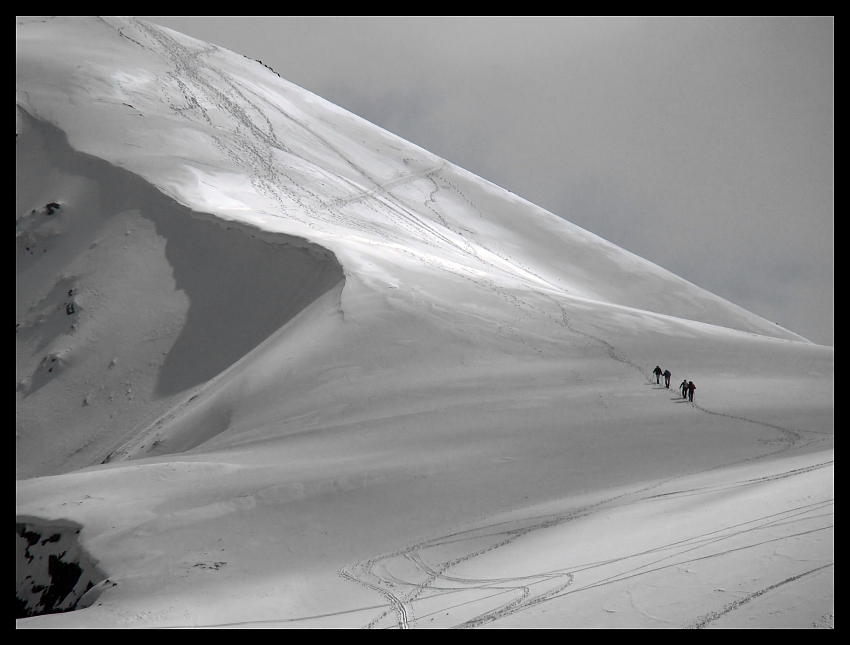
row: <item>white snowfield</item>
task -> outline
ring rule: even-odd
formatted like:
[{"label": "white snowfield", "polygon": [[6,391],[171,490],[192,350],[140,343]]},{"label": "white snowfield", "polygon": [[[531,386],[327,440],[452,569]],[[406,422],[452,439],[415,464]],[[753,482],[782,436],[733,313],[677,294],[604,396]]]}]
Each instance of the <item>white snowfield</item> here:
[{"label": "white snowfield", "polygon": [[[80,528],[79,544],[109,579],[85,595],[77,611],[19,619],[17,627],[832,627],[834,606],[834,349],[812,344],[285,81],[259,62],[137,19],[26,18],[16,21],[16,516]],[[670,390],[650,376],[656,364],[673,372]],[[698,386],[691,403],[676,388],[685,378]]]}]

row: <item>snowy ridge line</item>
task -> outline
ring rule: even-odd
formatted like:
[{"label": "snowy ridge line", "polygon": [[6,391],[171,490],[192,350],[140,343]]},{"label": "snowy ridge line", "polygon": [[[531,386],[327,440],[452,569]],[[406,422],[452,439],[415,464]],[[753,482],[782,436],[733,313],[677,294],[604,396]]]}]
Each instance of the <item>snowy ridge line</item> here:
[{"label": "snowy ridge line", "polygon": [[[555,285],[519,262],[498,252],[493,250],[480,241],[475,239],[474,245],[497,257],[519,271],[518,276],[532,276],[534,282],[539,282],[559,293],[570,293],[566,288]],[[441,188],[434,177],[436,177],[468,204],[472,210],[481,216],[481,211],[451,182],[440,174],[441,169],[429,175],[429,179],[434,183],[435,189],[430,195],[429,202],[436,204],[434,197]],[[466,241],[466,237],[460,230],[460,226],[452,227],[438,211],[426,202],[428,206],[439,218],[445,227]],[[495,265],[487,262],[476,253],[476,257],[495,269]],[[474,236],[475,232],[468,229],[464,229]]]},{"label": "snowy ridge line", "polygon": [[[445,236],[399,203],[388,189],[424,177],[429,177],[435,186],[435,193],[439,188],[435,175],[476,210],[463,193],[438,173],[448,164],[443,159],[434,167],[381,184],[362,168],[304,123],[276,105],[269,104],[270,108],[301,128],[324,147],[343,160],[376,187],[370,191],[329,203],[296,181],[275,163],[272,149],[282,150],[309,164],[313,164],[282,144],[275,135],[272,124],[265,113],[216,68],[201,66],[200,57],[218,48],[193,51],[176,42],[154,26],[132,18],[131,23],[159,45],[160,51],[177,69],[169,74],[183,94],[187,107],[171,106],[176,113],[188,118],[184,111],[198,108],[209,125],[213,123],[203,106],[205,101],[216,106],[236,122],[237,131],[243,127],[256,143],[244,138],[232,137],[228,141],[215,137],[221,150],[247,171],[252,183],[260,192],[273,198],[278,204],[283,214],[266,213],[271,216],[295,219],[315,230],[315,224],[311,218],[331,224],[366,230],[385,238],[383,232],[361,221],[356,221],[337,210],[334,205],[360,200],[372,195],[396,213],[395,224],[426,244],[434,239],[492,270],[499,272],[504,270],[481,257],[474,249],[479,247],[516,269],[514,277],[529,277],[531,284],[541,283],[563,294],[564,289],[551,284],[533,271],[478,242],[471,244],[462,233],[449,226],[444,217],[426,201],[425,205],[433,212],[446,230],[462,238],[462,245]],[[206,70],[217,75],[268,124],[268,134],[258,128],[239,103],[208,83],[201,73]],[[281,198],[283,193],[311,217],[304,218],[291,210]],[[315,205],[304,202],[292,189],[296,186],[309,195]],[[182,81],[185,75],[202,93],[199,97]],[[427,263],[436,268],[458,275],[441,263]],[[489,279],[490,288],[505,289]],[[281,184],[279,177],[289,179],[288,185]],[[321,215],[324,210],[330,218]]]},{"label": "snowy ridge line", "polygon": [[[579,591],[613,583],[687,563],[721,556],[743,550],[828,529],[834,525],[821,527],[689,559],[681,560],[650,569],[646,568],[722,541],[747,535],[753,532],[794,522],[834,516],[834,513],[815,515],[810,514],[834,505],[834,500],[809,504],[749,520],[735,525],[618,558],[512,578],[474,579],[445,575],[451,567],[513,542],[531,532],[555,526],[588,515],[603,505],[610,508],[651,500],[662,496],[643,496],[629,502],[621,502],[611,507],[610,502],[630,496],[638,496],[663,484],[695,474],[690,473],[605,499],[563,515],[557,514],[527,527],[483,534],[492,537],[507,536],[494,544],[435,566],[427,564],[422,552],[427,548],[482,538],[481,532],[500,526],[515,525],[518,521],[508,521],[467,530],[415,544],[410,547],[370,559],[351,567],[351,571],[370,578],[370,582],[347,573],[345,578],[390,595],[403,606],[410,605],[409,612],[404,613],[404,628],[438,612],[415,617],[413,603],[427,592],[435,592],[427,598],[473,590],[498,589],[498,593],[448,607],[442,607],[442,611],[516,591],[522,592],[520,598],[463,622],[455,627],[474,627],[491,622],[538,604]],[[654,553],[659,553],[679,548],[676,552],[654,561],[585,586],[571,589],[578,573]],[[807,473],[834,465],[834,460],[742,481],[726,486],[707,486],[683,492],[709,494],[723,488],[750,486]],[[424,582],[406,582],[394,576],[390,579],[376,572],[377,564],[401,557],[416,564],[428,576]],[[570,577],[567,583],[529,599],[530,587],[565,575]],[[400,597],[387,591],[386,587],[400,584],[413,588],[406,596]],[[464,589],[433,586],[437,579],[469,585]],[[367,625],[371,629],[390,612],[389,608]],[[520,584],[516,586],[503,586],[512,581]],[[680,490],[667,495],[682,494]],[[394,601],[393,608],[399,613]]]},{"label": "snowy ridge line", "polygon": [[751,594],[742,599],[731,602],[726,605],[720,610],[707,614],[694,622],[684,627],[687,629],[701,629],[706,628],[709,624],[726,614],[737,609],[743,605],[760,596],[786,584],[797,581],[804,577],[818,572],[830,567],[834,567],[834,562],[830,563],[788,578]]},{"label": "snowy ridge line", "polygon": [[[290,185],[299,185],[275,164],[272,149],[279,149],[293,156],[298,156],[276,138],[268,117],[239,91],[229,78],[225,78],[217,68],[204,66],[199,61],[201,54],[217,51],[217,48],[198,51],[192,51],[168,36],[162,30],[142,21],[130,19],[131,24],[158,46],[157,53],[162,55],[176,68],[167,75],[178,87],[185,102],[185,107],[171,103],[170,107],[177,114],[191,120],[186,111],[198,109],[207,125],[215,126],[203,103],[211,104],[234,121],[237,135],[242,128],[245,132],[240,136],[223,137],[217,134],[212,135],[219,149],[239,167],[245,169],[253,187],[262,194],[271,197],[286,215],[310,226],[309,220],[299,217],[287,207],[284,195],[306,212],[312,212],[309,204],[303,203],[300,197],[276,180],[279,175],[290,179]],[[261,131],[238,102],[227,96],[203,77],[204,71],[214,74],[224,81],[228,87],[255,109],[271,129],[268,133]],[[196,95],[192,88],[186,85],[184,78],[188,79],[200,94]],[[167,95],[168,87],[161,84],[162,91]],[[252,136],[262,147],[251,141]],[[283,110],[276,110],[288,117]]]},{"label": "snowy ridge line", "polygon": [[[262,352],[277,334],[277,330],[271,334],[259,344],[232,364],[205,382],[183,393],[177,401],[166,401],[145,416],[132,427],[100,462],[97,458],[91,462],[89,466],[110,463],[119,458],[129,458],[133,446],[145,441],[146,446],[152,434],[168,421],[176,417],[193,402],[234,371],[241,368],[248,360]],[[290,323],[297,319],[304,310],[291,318]],[[158,415],[154,421],[147,421],[154,415]],[[341,311],[340,303],[337,301],[336,307]],[[330,291],[340,287],[337,283]],[[341,280],[344,285],[345,278]]]},{"label": "snowy ridge line", "polygon": [[[666,269],[655,263],[634,254],[588,230],[574,224],[568,220],[557,215],[486,179],[456,165],[451,164],[462,172],[471,176],[484,184],[504,192],[512,197],[530,206],[543,215],[565,223],[575,231],[579,232],[585,239],[592,239],[605,245],[623,251],[656,268],[669,273]],[[795,333],[798,339],[786,339],[719,325],[647,310],[636,310],[646,313],[676,320],[685,320],[701,325],[726,329],[763,338],[809,344],[813,343]],[[446,183],[476,211],[480,213],[479,209],[462,194],[451,182],[441,177]],[[717,297],[716,295],[677,275],[671,273],[682,282],[711,295]],[[568,293],[567,289],[555,285],[551,285],[557,292]],[[635,309],[628,306],[605,302],[605,304],[626,309]],[[752,314],[741,306],[730,302],[733,307],[748,314]],[[589,302],[599,302],[593,300],[576,296],[571,297]],[[537,275],[523,266],[522,268],[532,275]],[[772,323],[784,331],[789,331],[776,324]],[[548,282],[541,278],[544,282]]]},{"label": "snowy ridge line", "polygon": [[[540,283],[557,294],[587,302],[602,302],[607,305],[629,311],[636,311],[665,319],[689,322],[700,326],[717,327],[757,337],[792,342],[810,342],[801,340],[781,339],[757,333],[662,313],[639,309],[625,305],[581,297],[571,294],[568,289],[553,284],[527,267],[476,240],[474,245],[498,258],[516,270],[513,275],[520,278],[530,276],[529,287],[532,291],[545,298],[549,298],[561,308],[567,327],[579,333],[570,327],[563,306],[550,295],[537,290],[535,283]],[[445,228],[467,241],[466,236],[455,227],[452,227],[441,213],[430,204],[436,204],[434,197],[440,189],[437,179],[443,182],[467,203],[476,213],[481,211],[453,184],[440,174],[442,168],[427,175],[434,185],[434,189],[430,194],[424,205],[436,215]],[[474,248],[470,250],[474,258],[493,270],[500,271],[501,269],[474,252]],[[613,358],[630,365],[634,364],[617,356],[610,347]],[[506,288],[491,282],[490,287],[497,290]],[[532,304],[517,298],[526,306],[535,309]],[[606,342],[595,337],[586,335],[599,342]],[[465,249],[455,246],[464,254]],[[549,316],[547,312],[539,312]]]},{"label": "snowy ridge line", "polygon": [[[281,150],[312,167],[313,163],[286,146],[275,136],[273,127],[266,114],[241,91],[232,80],[216,68],[206,68],[198,65],[197,61],[201,52],[192,52],[152,26],[140,21],[133,22],[158,42],[167,58],[200,89],[203,95],[197,98],[177,74],[172,72],[172,77],[179,85],[188,105],[202,107],[202,100],[207,99],[236,122],[237,131],[243,126],[257,143],[236,137],[226,142],[222,138],[217,139],[220,149],[238,165],[244,167],[253,184],[259,191],[275,200],[284,215],[266,213],[278,217],[285,217],[297,220],[315,230],[313,219],[330,224],[365,230],[382,237],[381,231],[370,224],[343,214],[335,207],[371,196],[379,197],[386,188],[366,171],[306,124],[276,105],[265,100],[269,107],[305,132],[322,146],[342,160],[376,188],[366,192],[343,177],[335,176],[351,186],[358,192],[349,199],[334,199],[330,202],[310,190],[287,174],[286,170],[275,163],[273,149]],[[259,130],[238,102],[224,95],[204,79],[201,72],[205,70],[214,73],[225,82],[238,97],[248,105],[268,124],[269,133]],[[431,168],[385,182],[389,187],[415,180],[435,171]],[[305,218],[292,211],[282,198],[285,195],[310,217]],[[414,223],[430,234],[442,237],[413,217]],[[294,191],[295,186],[312,200],[313,204],[307,203]],[[441,168],[446,162],[441,159],[436,168]],[[281,176],[290,182],[286,185],[280,182]],[[330,217],[323,216],[320,211],[326,211]],[[442,238],[444,242],[451,244],[450,240]],[[204,111],[205,118],[212,123]]]},{"label": "snowy ridge line", "polygon": [[[224,371],[209,381],[198,386],[186,393],[177,401],[165,401],[134,424],[114,446],[103,459],[98,462],[97,458],[91,462],[90,466],[110,463],[116,458],[126,458],[129,453],[130,446],[145,437],[169,420],[175,417],[224,373]],[[149,420],[156,415],[155,420]]]},{"label": "snowy ridge line", "polygon": [[[279,206],[280,213],[259,210],[267,216],[297,221],[315,232],[323,222],[356,230],[367,230],[381,239],[387,235],[372,223],[346,215],[322,197],[289,175],[284,163],[275,159],[274,150],[282,151],[315,168],[315,164],[282,143],[275,132],[267,110],[272,110],[308,134],[310,139],[342,160],[375,187],[374,194],[386,192],[386,200],[391,194],[388,189],[397,184],[412,181],[418,177],[427,176],[438,186],[435,176],[477,211],[474,205],[450,180],[438,175],[447,162],[441,160],[436,171],[432,168],[386,182],[382,185],[366,169],[359,165],[301,119],[288,112],[261,93],[255,94],[235,76],[227,74],[216,66],[205,64],[203,59],[215,52],[228,52],[222,48],[201,43],[195,48],[182,44],[170,36],[167,30],[134,18],[127,18],[128,25],[107,23],[124,38],[160,56],[174,68],[167,75],[177,88],[182,99],[179,105],[172,100],[169,105],[174,113],[191,121],[193,110],[200,114],[200,121],[209,125],[215,124],[206,106],[216,107],[219,116],[231,120],[235,131],[230,137],[223,131],[208,133],[221,151],[244,171],[260,194],[268,196]],[[449,226],[446,230],[462,237],[463,243],[459,244],[442,236],[436,238],[471,258],[481,262],[476,246],[514,267],[513,277],[527,278],[563,293],[564,289],[550,284],[529,268],[476,241],[474,248],[458,229]],[[210,74],[230,89],[226,92],[209,81]],[[124,32],[134,29],[140,39],[150,41],[148,46]],[[164,98],[174,94],[173,90],[160,82]],[[273,74],[275,83],[282,82],[276,74],[257,62],[265,73]],[[423,230],[426,238],[435,235],[434,229],[426,226]],[[458,169],[487,184],[492,183],[462,169]],[[534,207],[549,217],[557,217],[540,208]],[[257,121],[264,123],[266,128],[258,128]],[[438,263],[431,266],[446,269]],[[491,269],[496,265],[484,262]],[[334,174],[341,181],[349,181]]]},{"label": "snowy ridge line", "polygon": [[[361,186],[355,189],[362,194],[329,202],[297,181],[275,160],[273,150],[281,150],[309,165],[314,164],[286,146],[275,136],[274,127],[266,113],[237,86],[237,81],[213,66],[203,65],[202,57],[221,49],[215,46],[193,50],[179,43],[157,26],[135,19],[128,19],[135,28],[157,46],[157,52],[175,67],[169,75],[183,95],[184,105],[170,104],[175,113],[189,119],[188,110],[199,110],[207,125],[214,124],[203,105],[210,104],[235,123],[236,134],[231,137],[213,136],[222,152],[243,169],[259,192],[273,199],[280,208],[280,213],[263,212],[269,216],[295,220],[316,231],[319,223],[344,226],[356,230],[368,231],[379,238],[385,238],[387,233],[374,225],[341,213],[334,205],[362,199],[371,194],[380,205],[388,206],[396,214],[387,213],[398,227],[426,244],[436,240],[474,261],[500,273],[505,269],[485,260],[475,249],[480,248],[513,268],[512,276],[545,286],[559,293],[568,293],[565,289],[551,284],[530,269],[476,241],[472,243],[431,205],[434,192],[424,205],[433,212],[444,229],[461,238],[459,243],[447,237],[399,204],[390,191],[393,186],[428,177],[440,189],[435,177],[457,194],[476,211],[479,211],[458,188],[439,173],[448,165],[443,159],[434,167],[382,183],[302,121],[262,96],[258,97],[270,109],[279,114],[309,135],[311,139],[342,160],[375,187],[363,194]],[[206,80],[204,73],[213,74],[229,87],[235,98],[231,98]],[[267,125],[267,131],[258,128],[245,106]],[[429,266],[459,275],[440,262],[426,262]],[[293,210],[287,203],[287,199],[299,207]],[[125,27],[119,27],[121,34],[126,38]],[[335,175],[339,179],[350,184],[348,179]],[[281,183],[280,178],[288,179],[288,184]],[[194,86],[190,89],[184,78]],[[301,191],[306,201],[295,190]]]},{"label": "snowy ridge line", "polygon": [[[199,62],[202,55],[216,49],[192,51],[167,36],[159,30],[142,21],[132,20],[134,25],[157,43],[161,53],[177,69],[168,76],[180,89],[187,108],[171,103],[171,109],[185,118],[187,110],[198,109],[209,126],[214,125],[204,106],[205,102],[214,105],[236,122],[237,132],[244,127],[248,136],[224,138],[214,135],[220,150],[247,171],[252,183],[257,190],[277,202],[282,214],[265,213],[272,216],[293,219],[315,229],[315,221],[367,230],[380,237],[385,237],[380,230],[371,225],[344,215],[336,207],[371,197],[390,206],[403,219],[395,224],[426,244],[433,238],[463,253],[470,253],[410,212],[394,200],[388,189],[437,172],[448,163],[441,159],[436,166],[382,183],[374,179],[371,175],[307,125],[275,104],[269,107],[306,132],[324,147],[340,158],[376,188],[364,192],[363,188],[352,185],[358,193],[349,198],[336,198],[329,202],[299,183],[275,163],[273,149],[282,150],[312,167],[311,162],[281,143],[275,135],[271,122],[259,106],[252,102],[235,84],[232,79],[215,68],[202,66]],[[214,72],[240,100],[231,99],[204,79],[202,71]],[[244,102],[268,124],[269,133],[259,130],[239,102]],[[282,198],[284,194],[310,217],[305,218],[292,211]],[[306,203],[293,190],[294,186],[305,193],[314,204]],[[188,79],[202,94],[197,95],[184,81]],[[278,178],[286,178],[289,184],[283,185]],[[341,180],[351,185],[350,180],[337,176]],[[328,217],[322,215],[320,211],[326,211]]]},{"label": "snowy ridge line", "polygon": [[[438,178],[465,201],[473,210],[481,215],[480,210],[453,184],[440,174],[447,164],[425,175],[435,186],[429,194],[423,205],[433,213],[443,227],[462,240],[462,246],[447,238],[442,238],[454,249],[475,262],[479,262],[492,272],[500,273],[504,272],[504,268],[493,263],[481,255],[476,249],[480,249],[502,261],[512,269],[511,274],[514,278],[518,278],[527,283],[531,290],[537,292],[535,287],[542,285],[553,290],[558,293],[569,293],[566,289],[552,284],[541,276],[511,258],[491,249],[479,240],[471,240],[461,231],[462,227],[451,225],[440,210],[435,207],[437,203],[435,197],[443,187],[437,182]],[[497,292],[504,291],[506,287],[498,284],[491,279],[485,278],[485,285]],[[396,201],[392,201],[398,208],[405,208]],[[463,228],[474,237],[476,232]],[[411,216],[416,217],[415,213]]]}]

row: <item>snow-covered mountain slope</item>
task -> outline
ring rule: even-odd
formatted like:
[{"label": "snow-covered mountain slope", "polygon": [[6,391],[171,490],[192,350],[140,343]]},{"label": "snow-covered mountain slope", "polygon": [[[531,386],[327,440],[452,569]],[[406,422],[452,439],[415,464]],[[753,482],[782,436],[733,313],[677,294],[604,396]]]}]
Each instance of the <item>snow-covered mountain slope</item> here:
[{"label": "snow-covered mountain slope", "polygon": [[[283,80],[258,62],[140,20],[51,18],[17,21],[16,447],[19,515],[82,525],[81,542],[114,583],[93,606],[69,615],[26,619],[31,625],[153,625],[271,621],[293,624],[425,626],[412,617],[440,606],[439,626],[539,619],[538,605],[556,607],[565,626],[580,574],[548,575],[539,595],[516,582],[490,600],[494,580],[572,566],[546,557],[559,549],[520,539],[555,525],[528,517],[558,517],[559,540],[572,540],[566,521],[612,505],[626,508],[612,530],[622,534],[629,512],[648,519],[636,541],[656,549],[688,502],[676,503],[663,522],[644,512],[649,491],[686,479],[706,494],[748,479],[734,463],[758,460],[757,485],[776,513],[785,513],[801,494],[771,483],[799,471],[804,494],[830,504],[834,353],[767,322]],[[656,363],[698,384],[695,404],[649,380]],[[474,538],[444,549],[461,527],[490,534],[499,521],[512,526],[505,544]],[[718,600],[703,581],[693,586],[693,604],[670,621],[702,621],[693,609]],[[727,503],[713,502],[693,531],[709,533],[730,513]],[[502,547],[516,562],[510,575],[477,555]],[[814,528],[819,556],[828,561],[832,542]],[[461,584],[460,562],[484,567]],[[444,584],[465,600],[444,604]],[[814,605],[821,609],[831,596],[822,584]],[[648,624],[632,611],[619,624]],[[583,624],[607,624],[601,609]],[[685,582],[668,575],[663,583],[679,589]]]}]

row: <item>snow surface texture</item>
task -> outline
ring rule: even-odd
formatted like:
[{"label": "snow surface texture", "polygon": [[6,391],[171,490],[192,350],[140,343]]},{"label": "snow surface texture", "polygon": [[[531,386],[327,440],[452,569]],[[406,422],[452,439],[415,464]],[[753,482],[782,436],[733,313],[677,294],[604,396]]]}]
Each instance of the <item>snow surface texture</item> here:
[{"label": "snow surface texture", "polygon": [[[81,525],[80,543],[114,584],[85,610],[18,620],[18,626],[632,626],[831,626],[833,606],[833,348],[816,346],[304,91],[255,61],[140,20],[20,19],[17,26],[16,403],[17,515]],[[649,377],[656,363],[698,384],[693,404]]]}]

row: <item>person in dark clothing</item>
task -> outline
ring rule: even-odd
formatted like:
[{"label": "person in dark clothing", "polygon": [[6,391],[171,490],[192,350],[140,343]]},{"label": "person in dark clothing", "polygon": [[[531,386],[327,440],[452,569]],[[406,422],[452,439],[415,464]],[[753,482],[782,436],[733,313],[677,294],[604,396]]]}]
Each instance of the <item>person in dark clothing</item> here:
[{"label": "person in dark clothing", "polygon": [[662,373],[661,367],[657,366],[656,367],[653,371],[653,373],[656,377],[656,383],[660,385],[660,377]]},{"label": "person in dark clothing", "polygon": [[663,375],[665,379],[665,387],[669,389],[670,385],[670,380],[672,375],[670,371],[665,369],[663,373]]},{"label": "person in dark clothing", "polygon": [[696,388],[695,384],[691,381],[689,381],[688,386],[688,395],[689,401],[693,402],[694,392]]},{"label": "person in dark clothing", "polygon": [[683,399],[687,399],[688,395],[688,381],[686,378],[680,385],[679,389],[680,389],[682,393]]}]

